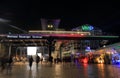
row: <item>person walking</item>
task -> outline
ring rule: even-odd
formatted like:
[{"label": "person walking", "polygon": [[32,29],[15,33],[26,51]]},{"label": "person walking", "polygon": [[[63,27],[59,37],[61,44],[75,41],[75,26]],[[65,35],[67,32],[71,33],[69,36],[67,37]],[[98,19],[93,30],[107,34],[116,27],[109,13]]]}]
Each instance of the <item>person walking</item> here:
[{"label": "person walking", "polygon": [[41,56],[40,59],[41,65],[43,61],[43,56]]},{"label": "person walking", "polygon": [[13,57],[11,56],[9,57],[8,58],[8,64],[7,68],[8,72],[10,71],[11,73],[13,61]]},{"label": "person walking", "polygon": [[37,54],[36,59],[36,67],[38,67],[38,63],[40,62],[40,58]]},{"label": "person walking", "polygon": [[53,57],[51,56],[49,56],[50,67],[51,66],[52,66],[53,61]]},{"label": "person walking", "polygon": [[34,60],[33,59],[32,54],[29,58],[29,65],[31,71],[32,64]]},{"label": "person walking", "polygon": [[3,73],[6,67],[7,63],[6,58],[4,57],[2,57],[0,61],[1,63],[1,68],[0,72]]}]

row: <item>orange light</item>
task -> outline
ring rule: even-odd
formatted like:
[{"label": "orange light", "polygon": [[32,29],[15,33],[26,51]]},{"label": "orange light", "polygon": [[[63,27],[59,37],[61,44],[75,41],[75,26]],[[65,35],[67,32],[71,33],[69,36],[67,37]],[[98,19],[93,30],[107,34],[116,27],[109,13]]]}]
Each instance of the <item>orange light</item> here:
[{"label": "orange light", "polygon": [[81,34],[82,37],[84,34]]},{"label": "orange light", "polygon": [[83,63],[88,63],[88,59],[86,57],[84,60],[83,58]]}]

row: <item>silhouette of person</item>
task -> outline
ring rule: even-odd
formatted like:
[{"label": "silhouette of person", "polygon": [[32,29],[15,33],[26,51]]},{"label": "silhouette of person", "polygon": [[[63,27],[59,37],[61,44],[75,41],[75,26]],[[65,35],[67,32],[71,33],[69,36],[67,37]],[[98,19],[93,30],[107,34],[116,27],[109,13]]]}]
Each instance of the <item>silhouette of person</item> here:
[{"label": "silhouette of person", "polygon": [[43,61],[43,56],[41,56],[40,59],[41,65]]},{"label": "silhouette of person", "polygon": [[50,67],[52,65],[53,61],[53,57],[51,56],[49,56]]},{"label": "silhouette of person", "polygon": [[38,64],[40,60],[40,58],[37,54],[36,59],[36,65],[38,68]]},{"label": "silhouette of person", "polygon": [[32,55],[29,57],[29,65],[30,69],[31,69],[33,61],[34,61]]},{"label": "silhouette of person", "polygon": [[1,60],[1,70],[0,71],[3,72],[5,68],[7,62],[6,61],[5,57],[2,57]]},{"label": "silhouette of person", "polygon": [[8,65],[7,69],[11,71],[12,69],[13,57],[11,55],[8,59]]}]

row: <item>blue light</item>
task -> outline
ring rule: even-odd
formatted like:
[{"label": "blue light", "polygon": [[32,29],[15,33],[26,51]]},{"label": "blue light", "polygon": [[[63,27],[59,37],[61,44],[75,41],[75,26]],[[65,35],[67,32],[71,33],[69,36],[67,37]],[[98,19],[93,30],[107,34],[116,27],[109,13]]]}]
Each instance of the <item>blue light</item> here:
[{"label": "blue light", "polygon": [[86,47],[85,51],[90,51],[91,50],[89,46],[87,47]]},{"label": "blue light", "polygon": [[89,26],[89,30],[93,30],[95,28],[93,26]]}]

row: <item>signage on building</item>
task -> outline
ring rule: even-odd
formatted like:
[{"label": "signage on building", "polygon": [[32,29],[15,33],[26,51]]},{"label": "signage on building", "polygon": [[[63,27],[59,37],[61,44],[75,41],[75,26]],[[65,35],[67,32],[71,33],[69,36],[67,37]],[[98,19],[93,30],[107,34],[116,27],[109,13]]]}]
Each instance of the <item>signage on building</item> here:
[{"label": "signage on building", "polygon": [[17,39],[15,38],[22,39],[32,39],[30,38],[37,39],[42,38],[42,36],[38,35],[7,35],[7,38]]},{"label": "signage on building", "polygon": [[85,31],[90,31],[94,29],[94,27],[89,25],[82,25],[82,30]]},{"label": "signage on building", "polygon": [[91,50],[89,46],[87,46],[85,50],[86,51],[91,51]]}]

